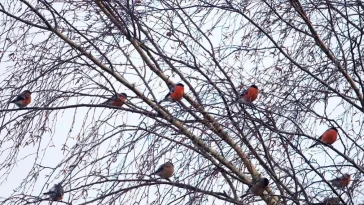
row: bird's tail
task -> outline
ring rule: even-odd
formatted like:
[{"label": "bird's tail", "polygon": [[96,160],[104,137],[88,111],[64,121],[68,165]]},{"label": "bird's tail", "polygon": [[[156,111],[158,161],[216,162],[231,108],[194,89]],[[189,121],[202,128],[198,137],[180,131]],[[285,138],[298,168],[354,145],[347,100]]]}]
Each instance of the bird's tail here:
[{"label": "bird's tail", "polygon": [[245,193],[239,197],[243,199],[244,198],[248,195],[248,192]]},{"label": "bird's tail", "polygon": [[242,198],[243,198],[247,196],[248,195],[249,195],[250,188],[253,186],[250,184],[248,184],[248,188],[246,192],[241,196],[239,197]]},{"label": "bird's tail", "polygon": [[158,111],[156,117],[159,117],[160,118],[164,116],[159,112]]},{"label": "bird's tail", "polygon": [[55,192],[54,191],[51,191],[43,193],[43,195],[48,195],[55,194]]},{"label": "bird's tail", "polygon": [[240,98],[237,98],[236,100],[229,104],[231,105],[229,106],[237,104],[240,102]]},{"label": "bird's tail", "polygon": [[109,99],[107,100],[102,103],[99,104],[101,105],[110,105],[110,100]]},{"label": "bird's tail", "polygon": [[315,143],[308,148],[309,149],[310,149],[318,145],[320,143],[317,142]]},{"label": "bird's tail", "polygon": [[159,105],[163,102],[167,100],[166,99],[162,99],[162,100],[158,102],[158,106]]},{"label": "bird's tail", "polygon": [[240,103],[239,102],[239,99],[237,99],[237,100],[232,102],[229,106],[236,104]]}]

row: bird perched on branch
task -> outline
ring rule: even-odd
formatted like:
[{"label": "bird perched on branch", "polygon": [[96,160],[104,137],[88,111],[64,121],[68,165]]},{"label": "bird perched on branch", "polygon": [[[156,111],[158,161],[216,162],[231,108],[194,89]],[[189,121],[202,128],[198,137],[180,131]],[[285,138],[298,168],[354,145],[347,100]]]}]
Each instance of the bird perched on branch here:
[{"label": "bird perched on branch", "polygon": [[173,175],[174,171],[174,166],[172,162],[167,162],[163,164],[153,173],[149,175],[157,175],[164,179],[169,180],[167,181],[172,181],[169,178]]},{"label": "bird perched on branch", "polygon": [[341,205],[340,200],[339,198],[334,197],[332,198],[327,198],[323,201],[319,203],[312,203],[312,205]]},{"label": "bird perched on branch", "polygon": [[[266,178],[262,178],[258,180],[254,185],[250,185],[248,191],[247,189],[247,194],[248,192],[250,193],[257,196],[262,196],[263,194],[263,193],[268,186],[269,184],[269,180]],[[247,195],[245,194],[240,197],[242,198]]]},{"label": "bird perched on branch", "polygon": [[239,99],[231,104],[241,103],[246,104],[250,104],[257,99],[259,92],[259,90],[257,86],[253,84],[247,89],[243,90],[241,94],[240,95]]},{"label": "bird perched on branch", "polygon": [[184,85],[181,83],[179,83],[175,85],[165,97],[165,98],[158,103],[159,104],[160,104],[165,101],[174,102],[180,101],[183,97],[184,93]]},{"label": "bird perched on branch", "polygon": [[332,180],[330,180],[330,183],[335,187],[339,188],[343,188],[347,187],[350,183],[351,179],[351,175],[349,174],[344,174],[343,176],[336,178]]},{"label": "bird perched on branch", "polygon": [[127,99],[127,94],[123,93],[121,93],[113,96],[105,102],[103,103],[102,104],[102,105],[106,105],[120,107],[124,105],[126,103]]},{"label": "bird perched on branch", "polygon": [[48,192],[42,194],[47,195],[49,195],[49,200],[54,201],[61,201],[63,199],[64,191],[63,187],[60,182],[59,184],[55,184]]},{"label": "bird perched on branch", "polygon": [[27,90],[24,91],[17,96],[14,100],[10,101],[10,103],[14,103],[16,105],[20,108],[24,108],[25,107],[29,104],[30,104],[31,100],[31,91]]},{"label": "bird perched on branch", "polygon": [[[338,136],[338,132],[337,128],[333,127],[330,128],[323,133],[319,138],[319,140],[323,143],[331,145],[332,144],[336,141]],[[321,143],[319,142],[314,143],[311,147],[310,145],[309,149]]]}]

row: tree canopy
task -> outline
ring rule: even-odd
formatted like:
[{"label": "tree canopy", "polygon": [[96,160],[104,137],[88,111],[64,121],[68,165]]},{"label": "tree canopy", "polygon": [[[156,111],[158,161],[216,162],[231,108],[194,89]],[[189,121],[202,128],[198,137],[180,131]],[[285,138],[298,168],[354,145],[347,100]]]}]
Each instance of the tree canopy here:
[{"label": "tree canopy", "polygon": [[[320,1],[292,0],[201,0],[197,1],[163,0],[1,0],[0,5],[1,32],[0,37],[0,204],[33,204],[49,203],[43,193],[59,182],[63,185],[65,194],[60,204],[309,204],[322,204],[329,198],[337,197],[341,204],[364,204],[362,177],[364,171],[363,142],[364,102],[364,72],[363,57],[364,5],[361,1],[333,0]],[[181,101],[159,103],[178,82],[184,84],[184,95]],[[169,181],[150,174],[168,160],[174,164],[174,174]],[[251,84],[259,88],[258,98],[252,103],[234,103]],[[24,90],[31,90],[32,102],[23,109],[8,103]],[[257,196],[246,191],[261,178],[267,178],[270,182],[263,195]],[[332,126],[338,129],[338,139],[331,145],[323,143],[318,138]],[[116,99],[121,92],[127,95],[126,104],[117,107],[103,104],[107,99]],[[350,185],[339,188],[331,180],[350,173]],[[317,147],[308,148],[318,141]]]}]

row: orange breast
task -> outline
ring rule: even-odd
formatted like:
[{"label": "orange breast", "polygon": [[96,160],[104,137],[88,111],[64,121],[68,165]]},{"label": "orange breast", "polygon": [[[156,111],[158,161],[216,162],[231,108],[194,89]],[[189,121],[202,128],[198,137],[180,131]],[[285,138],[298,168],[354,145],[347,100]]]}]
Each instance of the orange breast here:
[{"label": "orange breast", "polygon": [[244,97],[244,99],[249,102],[252,102],[256,100],[258,96],[259,90],[255,88],[251,87],[250,86],[247,93]]},{"label": "orange breast", "polygon": [[63,195],[59,197],[58,196],[57,201],[62,201],[63,197]]},{"label": "orange breast", "polygon": [[28,106],[26,105],[30,104],[31,100],[31,96],[27,96],[25,100],[24,100],[21,102],[25,105],[23,106]]},{"label": "orange breast", "polygon": [[119,97],[116,101],[116,99],[112,101],[113,106],[116,106],[121,107],[124,103],[125,105],[125,103],[127,99],[121,96],[119,96]]},{"label": "orange breast", "polygon": [[350,183],[350,178],[346,179],[342,179],[340,182],[340,185],[344,187],[348,186]]},{"label": "orange breast", "polygon": [[123,96],[120,96],[119,99],[121,99],[121,100],[124,104],[127,100],[128,99]]},{"label": "orange breast", "polygon": [[163,178],[169,178],[173,175],[174,171],[174,167],[172,165],[171,167],[167,167],[161,172],[160,176]]},{"label": "orange breast", "polygon": [[337,140],[338,134],[335,130],[331,129],[323,133],[321,140],[323,142],[327,144],[332,144]]},{"label": "orange breast", "polygon": [[180,86],[176,86],[175,91],[173,93],[172,92],[170,96],[173,100],[174,101],[179,101],[183,98],[184,92],[184,87]]}]

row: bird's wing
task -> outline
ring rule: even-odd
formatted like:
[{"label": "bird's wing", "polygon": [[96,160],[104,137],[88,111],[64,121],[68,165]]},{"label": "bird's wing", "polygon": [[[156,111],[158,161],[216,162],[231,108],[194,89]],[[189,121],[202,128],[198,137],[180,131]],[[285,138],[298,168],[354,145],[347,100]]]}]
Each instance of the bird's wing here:
[{"label": "bird's wing", "polygon": [[170,90],[166,95],[163,100],[162,100],[157,104],[159,104],[164,101],[166,101],[171,94],[175,91],[175,87],[177,86],[174,86],[174,87],[170,89]]},{"label": "bird's wing", "polygon": [[172,87],[170,92],[173,93],[176,89],[177,85],[176,85]]},{"label": "bird's wing", "polygon": [[172,88],[166,95],[163,100],[162,99],[159,103],[163,102],[164,101],[174,92],[174,88]]},{"label": "bird's wing", "polygon": [[173,93],[174,91],[175,93],[176,87],[177,86],[173,86],[170,90],[171,91],[167,94],[166,98],[167,97]]},{"label": "bird's wing", "polygon": [[164,166],[162,165],[153,173],[151,174],[156,174],[160,172],[164,169]]},{"label": "bird's wing", "polygon": [[115,100],[119,99],[119,96],[118,95],[114,95],[109,99]]},{"label": "bird's wing", "polygon": [[21,94],[19,95],[13,100],[10,102],[14,102],[24,100],[26,99],[26,95],[25,94]]},{"label": "bird's wing", "polygon": [[117,95],[113,95],[112,97],[108,99],[104,102],[103,101],[102,105],[107,105],[111,103],[111,101],[112,103],[114,99],[115,100],[119,99]]},{"label": "bird's wing", "polygon": [[248,92],[248,89],[244,89],[243,91],[242,89],[241,95],[245,96]]},{"label": "bird's wing", "polygon": [[172,91],[171,91],[167,93],[164,99],[167,99],[171,94],[172,93],[174,92]]}]

